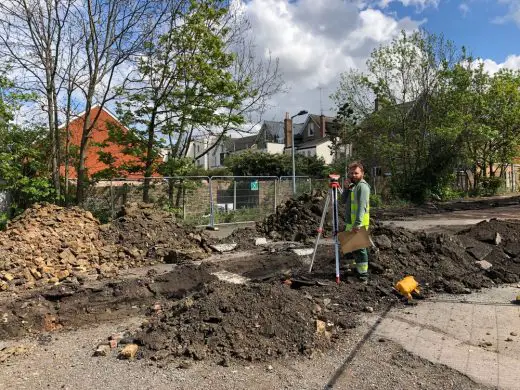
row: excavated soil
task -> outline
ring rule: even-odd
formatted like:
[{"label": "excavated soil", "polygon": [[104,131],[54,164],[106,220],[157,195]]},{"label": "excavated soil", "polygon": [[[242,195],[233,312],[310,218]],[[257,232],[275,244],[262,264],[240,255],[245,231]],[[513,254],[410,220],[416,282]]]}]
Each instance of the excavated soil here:
[{"label": "excavated soil", "polygon": [[[173,270],[159,275],[152,270],[138,278],[79,283],[69,276],[56,286],[26,292],[0,302],[4,320],[0,324],[0,338],[15,337],[31,332],[52,331],[120,318],[127,315],[148,314],[148,319],[139,330],[129,330],[119,342],[119,347],[135,342],[139,347],[139,356],[163,363],[173,361],[185,366],[185,361],[205,359],[226,366],[232,362],[264,361],[295,356],[309,356],[329,348],[356,324],[358,313],[383,309],[402,300],[391,289],[405,275],[413,275],[420,283],[424,296],[435,292],[464,293],[502,283],[518,282],[520,273],[520,222],[490,220],[471,227],[455,235],[444,233],[416,233],[403,229],[375,225],[370,230],[375,246],[370,249],[370,282],[366,285],[359,283],[349,269],[350,260],[341,260],[341,284],[334,283],[335,270],[333,246],[324,244],[319,248],[312,273],[308,271],[310,258],[306,256],[299,257],[291,251],[293,244],[271,245],[243,256],[220,261],[205,261],[199,266],[182,264],[185,255],[172,255]],[[124,212],[112,227],[102,229],[102,239],[94,237],[100,226],[90,215],[83,215],[82,229],[76,228],[72,237],[80,243],[83,233],[102,244],[108,241],[121,248],[135,247],[143,256],[167,256],[174,251],[184,250],[207,253],[205,238],[142,206]],[[257,231],[268,232],[269,237],[305,241],[315,237],[323,198],[316,195],[289,202],[260,225]],[[67,225],[62,221],[46,225],[42,216],[24,221],[17,229],[23,237],[25,225],[35,243],[45,239],[54,245],[48,251],[40,248],[40,253],[58,253],[63,241],[52,238],[57,229]],[[215,275],[224,272],[238,274],[249,279],[248,283],[239,285],[217,280]],[[255,231],[238,232],[231,238],[251,237]],[[18,236],[10,229],[7,236],[10,244]],[[53,208],[50,219],[65,211]],[[154,231],[156,225],[167,225],[164,230]],[[8,254],[18,253],[11,244]],[[27,265],[15,263],[23,270]],[[174,238],[167,241],[168,233]]]},{"label": "excavated soil", "polygon": [[[335,272],[333,246],[322,246],[317,256],[312,274],[308,272],[309,258],[299,258],[287,249],[280,248],[276,253],[266,253],[209,265],[207,270],[213,272],[221,268],[247,277],[252,281],[247,285],[234,285],[214,281],[188,298],[164,307],[162,313],[154,317],[133,337],[142,348],[143,356],[158,360],[207,359],[227,365],[230,360],[260,361],[296,355],[311,355],[315,352],[331,347],[336,339],[356,324],[357,313],[380,309],[401,300],[392,289],[396,282],[407,275],[413,275],[421,285],[423,297],[436,292],[469,293],[474,290],[503,283],[518,282],[520,273],[519,242],[518,223],[492,220],[475,226],[457,235],[441,233],[414,233],[405,229],[376,226],[370,231],[376,247],[371,248],[370,261],[371,278],[367,286],[357,282],[348,267],[348,260],[343,260],[341,266],[342,284],[333,283]],[[490,264],[489,268],[478,262],[484,259]]]},{"label": "excavated soil", "polygon": [[0,339],[16,338],[29,334],[34,334],[44,337],[47,332],[71,329],[107,321],[111,321],[152,311],[154,304],[160,300],[181,299],[189,293],[202,289],[204,284],[217,279],[202,268],[191,265],[182,265],[165,274],[157,274],[151,271],[139,278],[122,278],[115,280],[90,281],[81,286],[67,282],[41,290],[26,291],[11,297],[4,296],[0,303],[0,313],[4,313],[0,322]]},{"label": "excavated soil", "polygon": [[166,309],[164,314],[152,321],[133,337],[135,342],[145,347],[144,354],[154,360],[178,358],[190,358],[196,360],[211,359],[223,365],[228,365],[230,359],[250,361],[263,361],[274,358],[301,355],[311,356],[314,351],[330,347],[332,339],[338,334],[333,323],[329,322],[330,333],[324,328],[322,332],[316,332],[316,321],[321,318],[325,327],[331,316],[325,314],[319,315],[313,302],[289,287],[281,284],[268,284],[234,285],[223,282],[210,283],[202,290]]},{"label": "excavated soil", "polygon": [[212,251],[209,246],[208,239],[202,232],[178,223],[171,213],[154,208],[152,204],[141,204],[133,203],[124,206],[118,214],[116,219],[106,226],[102,231],[102,236],[105,241],[114,243],[126,248],[135,248],[145,258],[158,260],[170,263],[174,263],[184,260],[197,260],[207,257]]},{"label": "excavated soil", "polygon": [[[303,242],[313,240],[319,227],[327,192],[323,191],[316,191],[309,194],[305,194],[295,199],[290,199],[284,204],[278,207],[275,213],[268,216],[264,221],[257,223],[256,230],[260,233],[272,239],[281,239],[289,241],[299,241]],[[331,216],[329,211],[328,216],[325,221],[323,234],[325,238],[330,231],[331,221]],[[342,220],[342,214],[338,217]]]},{"label": "excavated soil", "polygon": [[131,204],[123,208],[118,219],[111,224],[100,225],[90,212],[76,207],[66,208],[50,204],[34,205],[12,221],[5,231],[0,232],[0,291],[25,290],[68,281],[77,284],[93,276],[112,277],[122,270],[160,262],[172,263],[205,258],[211,253],[206,237],[201,233],[177,223],[172,219],[171,214],[145,205]]}]

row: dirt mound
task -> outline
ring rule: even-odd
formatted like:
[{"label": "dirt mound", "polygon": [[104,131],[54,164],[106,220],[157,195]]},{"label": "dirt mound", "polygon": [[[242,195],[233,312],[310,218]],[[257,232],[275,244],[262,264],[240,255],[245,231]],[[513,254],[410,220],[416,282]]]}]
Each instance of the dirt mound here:
[{"label": "dirt mound", "polygon": [[209,248],[208,238],[201,232],[177,223],[172,213],[155,208],[150,204],[143,204],[133,203],[124,206],[118,214],[116,220],[102,228],[102,237],[108,242],[112,242],[140,254],[144,258],[153,259],[173,263],[188,259],[193,260],[205,258],[213,251]]},{"label": "dirt mound", "polygon": [[65,208],[49,204],[33,206],[11,221],[6,231],[0,232],[0,289],[5,290],[17,286],[28,288],[57,282],[67,279],[75,282],[90,273],[107,275],[112,274],[118,269],[143,264],[139,254],[118,246],[107,244],[99,235],[99,223],[90,212],[75,207]]},{"label": "dirt mound", "polygon": [[[296,199],[290,199],[283,205],[277,207],[276,213],[269,215],[264,221],[257,224],[257,231],[262,234],[274,239],[281,239],[291,241],[302,241],[313,240],[316,236],[317,232],[323,212],[327,192],[323,191],[316,191],[309,194],[305,194]],[[325,224],[325,235],[330,229],[331,212],[328,212]],[[340,220],[345,209],[340,207],[339,213]]]},{"label": "dirt mound", "polygon": [[267,284],[235,285],[222,282],[215,282],[209,284],[201,291],[164,309],[164,313],[154,319],[134,336],[134,340],[144,347],[144,355],[155,360],[186,358],[197,360],[210,359],[226,366],[230,359],[252,361],[264,361],[272,358],[299,355],[312,355],[313,351],[329,347],[332,339],[337,336],[339,327],[318,314],[315,305],[301,293],[281,284]]},{"label": "dirt mound", "polygon": [[[520,281],[520,252],[518,226],[508,221],[496,221],[484,222],[456,235],[441,233],[415,233],[401,228],[377,226],[371,232],[373,240],[378,249],[371,254],[371,270],[389,280],[395,281],[406,275],[414,275],[426,289],[451,293],[463,293],[473,289],[492,286],[501,283],[512,283]],[[496,232],[507,238],[497,245],[493,243],[496,237]]]}]

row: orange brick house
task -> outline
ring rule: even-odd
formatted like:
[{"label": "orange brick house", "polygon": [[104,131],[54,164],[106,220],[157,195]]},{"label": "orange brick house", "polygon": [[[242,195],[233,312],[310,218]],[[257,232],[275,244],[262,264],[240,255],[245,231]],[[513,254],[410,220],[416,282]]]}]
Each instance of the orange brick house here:
[{"label": "orange brick house", "polygon": [[[111,154],[115,160],[114,166],[119,167],[126,163],[138,163],[140,159],[123,153],[123,146],[114,143],[108,142],[106,146],[100,148],[99,144],[106,143],[109,135],[109,124],[114,124],[128,131],[115,116],[106,109],[96,105],[90,110],[90,117],[92,121],[99,114],[96,124],[91,133],[85,161],[88,176],[90,177],[95,174],[111,167],[100,160],[99,155],[100,151]],[[70,143],[79,149],[86,114],[82,113],[72,120],[69,125],[70,137]],[[69,168],[69,179],[77,179],[76,167],[72,164]],[[123,175],[128,178],[139,178],[143,177],[143,172],[131,172]],[[63,166],[61,170],[62,175],[66,174]]]}]

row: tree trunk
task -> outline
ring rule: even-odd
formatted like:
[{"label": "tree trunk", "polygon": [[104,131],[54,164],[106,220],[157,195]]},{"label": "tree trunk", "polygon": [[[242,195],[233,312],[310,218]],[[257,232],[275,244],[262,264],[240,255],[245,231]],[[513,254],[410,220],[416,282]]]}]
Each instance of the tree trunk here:
[{"label": "tree trunk", "polygon": [[144,175],[145,175],[143,190],[143,202],[149,203],[150,199],[149,197],[149,193],[151,178],[153,174],[153,165],[155,157],[154,150],[154,142],[156,113],[157,113],[155,108],[152,112],[150,121],[148,127],[148,134],[146,158]]},{"label": "tree trunk", "polygon": [[85,190],[86,182],[88,179],[85,164],[86,155],[88,148],[89,137],[90,129],[90,123],[91,107],[90,102],[92,97],[86,99],[87,101],[85,113],[85,118],[83,126],[80,147],[77,174],[76,202],[79,206],[83,204],[85,200]]},{"label": "tree trunk", "polygon": [[59,197],[60,186],[59,177],[59,171],[58,154],[57,150],[59,147],[54,124],[54,103],[53,101],[52,90],[47,89],[47,109],[49,136],[51,152],[51,176],[54,188],[58,197]]}]

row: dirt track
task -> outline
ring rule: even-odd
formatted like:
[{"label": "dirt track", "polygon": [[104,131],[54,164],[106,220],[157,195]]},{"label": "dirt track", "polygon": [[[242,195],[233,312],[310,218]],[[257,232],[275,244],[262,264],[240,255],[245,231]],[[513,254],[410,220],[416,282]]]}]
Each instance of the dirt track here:
[{"label": "dirt track", "polygon": [[[94,370],[84,388],[100,387],[100,383],[111,383],[110,388],[124,388],[124,384],[93,373],[102,370],[127,368],[128,375],[148,363],[133,362],[128,366],[115,360],[119,348],[111,351],[108,358],[95,358],[91,356],[94,349],[115,331],[110,324],[117,323],[127,343],[138,343],[140,350],[136,357],[155,366],[143,372],[142,387],[161,388],[166,386],[161,378],[184,380],[177,388],[205,388],[206,384],[198,375],[214,378],[224,388],[256,387],[321,388],[334,377],[334,370],[351,350],[364,328],[359,320],[365,311],[384,313],[386,307],[398,301],[389,291],[394,282],[409,272],[413,274],[423,283],[424,291],[468,292],[472,289],[518,280],[517,260],[519,256],[517,225],[491,224],[476,227],[460,236],[414,234],[405,230],[376,227],[372,232],[379,249],[371,256],[372,281],[367,287],[349,279],[346,267],[342,267],[343,283],[338,286],[332,283],[334,271],[332,246],[321,246],[313,275],[307,274],[308,258],[300,258],[290,251],[292,245],[286,244],[239,255],[213,257],[202,262],[181,261],[178,265],[161,265],[145,269],[132,270],[115,279],[84,280],[81,284],[64,282],[56,286],[1,295],[0,340],[32,345],[28,357],[14,356],[7,361],[14,366],[0,365],[0,379],[18,388],[53,387],[54,381],[79,389],[75,378],[72,383],[65,378],[77,376],[75,367],[65,368],[37,380],[20,378],[15,372],[27,372],[27,365],[40,367],[29,371],[42,372],[46,363],[38,362],[49,351],[63,361],[85,359],[87,370]],[[478,388],[470,380],[452,371],[441,375],[442,369],[408,355],[392,344],[369,339],[359,354],[363,359],[349,363],[349,369],[339,375],[340,388],[372,388],[407,387],[408,381],[421,388]],[[219,281],[215,275],[223,272],[235,274],[252,281],[246,288]],[[360,374],[363,369],[370,371],[370,364],[382,365],[381,374],[367,378]],[[490,271],[482,270],[473,263],[481,257],[495,264]],[[73,341],[73,335],[83,342],[81,350]],[[235,235],[235,239],[249,239],[250,231],[247,236]],[[229,378],[237,381],[235,387],[229,387]],[[164,367],[161,375],[157,373],[156,366]],[[426,379],[432,376],[439,379],[431,383]],[[176,367],[190,368],[186,374]],[[497,245],[497,231],[502,241]],[[413,362],[411,370],[405,361]],[[297,372],[296,381],[290,371]],[[340,357],[333,353],[342,350]],[[379,349],[385,353],[373,353]]]}]

